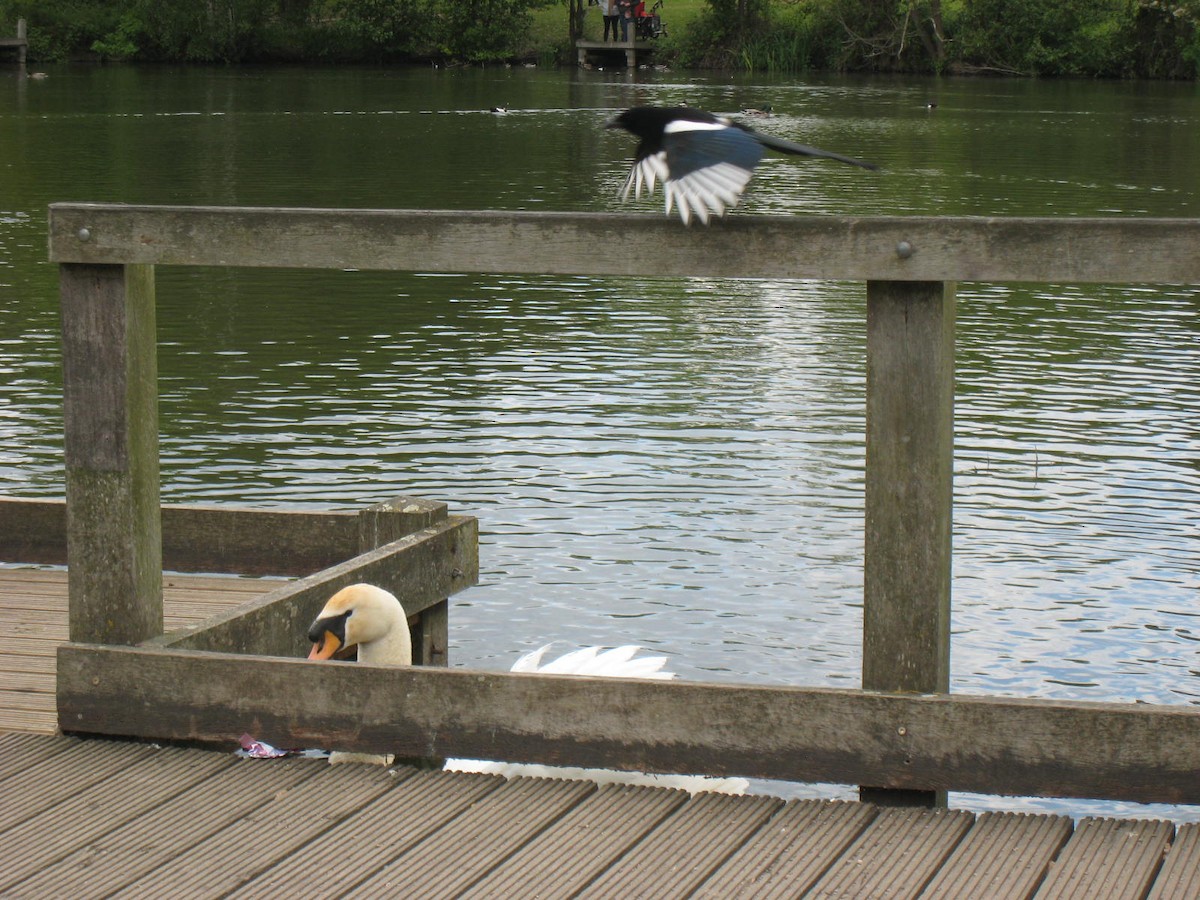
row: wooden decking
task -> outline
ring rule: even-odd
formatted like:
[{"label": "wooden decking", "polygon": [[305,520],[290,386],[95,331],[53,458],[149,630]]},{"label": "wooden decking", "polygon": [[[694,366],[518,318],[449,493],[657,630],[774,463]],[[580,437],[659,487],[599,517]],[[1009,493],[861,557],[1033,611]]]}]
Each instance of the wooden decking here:
[{"label": "wooden decking", "polygon": [[[322,759],[242,760],[229,753],[54,735],[54,647],[66,638],[66,581],[64,571],[2,569],[0,578],[0,770],[0,895],[5,897],[110,896],[498,897],[885,897],[1194,898],[1200,895],[1200,826],[1149,820],[1090,819],[952,810],[880,808],[867,804],[716,795],[539,779],[505,779],[400,767],[330,766]],[[168,627],[197,621],[275,586],[277,581],[169,575],[164,581]]]},{"label": "wooden decking", "polygon": [[662,898],[688,897],[1195,898],[1199,893],[1200,826],[1153,821],[1086,819],[1074,826],[1066,817],[903,808],[884,809],[865,804],[730,796],[541,779],[512,779],[398,767],[330,766],[322,759],[244,760],[227,753],[46,735],[0,734],[0,782],[6,799],[0,812],[0,894],[6,897],[225,897],[525,897]]},{"label": "wooden decking", "polygon": [[[0,568],[0,731],[26,731],[50,733],[58,729],[55,708],[55,647],[68,639],[67,580],[66,570]],[[199,622],[265,592],[281,583],[277,580],[171,575],[164,577],[165,624],[168,630]]]}]

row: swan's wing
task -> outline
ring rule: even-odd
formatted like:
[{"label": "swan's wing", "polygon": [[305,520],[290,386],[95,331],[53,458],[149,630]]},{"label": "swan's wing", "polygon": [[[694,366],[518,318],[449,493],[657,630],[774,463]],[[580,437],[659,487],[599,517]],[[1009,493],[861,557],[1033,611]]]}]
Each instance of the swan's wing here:
[{"label": "swan's wing", "polygon": [[578,649],[564,654],[555,659],[540,666],[537,671],[546,674],[590,674],[589,670],[602,648],[593,646]]},{"label": "swan's wing", "polygon": [[642,678],[666,680],[674,677],[674,673],[664,669],[668,658],[661,656],[635,656],[643,649],[635,645],[627,645],[606,650],[596,646],[581,648],[564,654],[548,662],[541,661],[550,644],[519,658],[512,668],[513,672],[533,672],[545,674],[567,674],[603,677]]},{"label": "swan's wing", "polygon": [[528,653],[523,655],[515,662],[511,668],[511,672],[537,672],[542,658],[553,644],[546,644]]},{"label": "swan's wing", "polygon": [[643,649],[635,645],[626,645],[602,652],[598,655],[589,674],[606,677],[667,679],[674,678],[674,673],[664,669],[668,659],[664,656],[635,656]]}]

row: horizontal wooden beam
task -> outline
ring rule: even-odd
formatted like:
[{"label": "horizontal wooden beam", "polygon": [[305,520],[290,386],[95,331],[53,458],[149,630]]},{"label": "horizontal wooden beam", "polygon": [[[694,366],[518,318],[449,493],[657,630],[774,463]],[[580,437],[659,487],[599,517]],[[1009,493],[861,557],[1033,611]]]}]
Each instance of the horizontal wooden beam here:
[{"label": "horizontal wooden beam", "polygon": [[474,517],[448,516],[429,527],[281,587],[203,623],[150,640],[148,645],[185,649],[282,656],[305,656],[309,647],[306,635],[308,626],[330,596],[343,587],[356,582],[372,583],[396,594],[409,616],[417,616],[450,596],[478,582],[478,526]]},{"label": "horizontal wooden beam", "polygon": [[65,500],[49,499],[24,499],[0,497],[0,561],[4,562],[49,565],[67,565],[67,528]]},{"label": "horizontal wooden beam", "polygon": [[[927,281],[1127,282],[1200,283],[1200,219],[781,216],[732,216],[706,227],[688,227],[662,214],[640,214],[138,206],[62,203],[50,206],[50,258],[56,262],[255,267],[346,268],[442,272],[523,272],[548,274]],[[652,247],[645,253],[595,253],[596,246]]]},{"label": "horizontal wooden beam", "polygon": [[[408,498],[397,498],[357,512],[243,508],[193,505],[164,505],[161,510],[164,569],[169,571],[255,575],[304,576],[345,561],[379,544],[447,517],[445,503]],[[66,502],[59,499],[27,499],[0,497],[0,560],[7,562],[58,565],[66,565]]]},{"label": "horizontal wooden beam", "polygon": [[545,676],[422,667],[398,668],[233,655],[72,644],[60,647],[58,658],[59,722],[64,731],[232,744],[244,731],[283,747],[323,747],[433,757],[455,756],[652,771],[750,776],[797,781],[871,784],[891,788],[1200,803],[1200,709],[936,695],[887,694],[842,690]]}]

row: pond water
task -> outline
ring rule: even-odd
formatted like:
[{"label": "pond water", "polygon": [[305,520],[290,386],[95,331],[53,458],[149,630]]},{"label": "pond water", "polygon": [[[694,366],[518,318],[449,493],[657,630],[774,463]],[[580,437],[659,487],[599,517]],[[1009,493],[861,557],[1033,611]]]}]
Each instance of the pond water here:
[{"label": "pond water", "polygon": [[[482,584],[455,599],[450,623],[454,663],[505,669],[519,652],[556,638],[567,644],[636,642],[666,654],[682,678],[856,687],[860,677],[865,287],[838,283],[209,270],[159,270],[162,494],[166,502],[354,508],[400,493],[442,499],[481,520]],[[772,157],[760,166],[740,213],[1200,216],[1200,93],[1196,85],[854,78],[790,79],[506,69],[169,69],[61,67],[35,83],[0,73],[0,493],[19,496],[63,495],[61,387],[56,271],[45,259],[45,206],[55,201],[480,209],[614,210],[633,147],[628,135],[601,129],[612,112],[636,103],[688,104],[726,113],[768,102],[777,113],[758,128],[882,164],[884,172]],[[961,284],[957,362],[952,689],[959,692],[1183,704],[1200,703],[1200,302],[1196,287]],[[1197,817],[1196,809],[954,796],[955,805]],[[803,786],[783,792],[849,797],[847,788]],[[655,254],[654,246],[596,246],[591,252]],[[639,207],[661,215],[660,198]]]}]

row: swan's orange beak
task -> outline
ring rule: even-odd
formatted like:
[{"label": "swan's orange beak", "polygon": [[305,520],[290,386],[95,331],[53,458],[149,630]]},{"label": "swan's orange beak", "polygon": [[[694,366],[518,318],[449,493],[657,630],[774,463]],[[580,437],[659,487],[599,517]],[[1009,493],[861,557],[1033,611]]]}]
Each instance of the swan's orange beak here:
[{"label": "swan's orange beak", "polygon": [[313,647],[308,656],[308,660],[324,660],[331,659],[341,646],[341,642],[336,635],[329,631],[323,631],[318,641],[314,643]]}]

